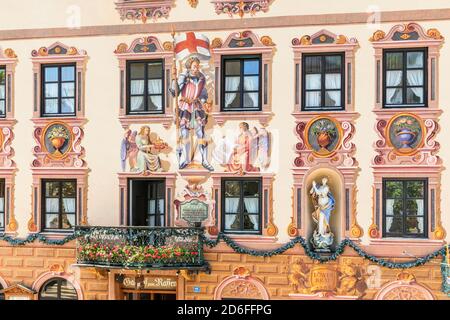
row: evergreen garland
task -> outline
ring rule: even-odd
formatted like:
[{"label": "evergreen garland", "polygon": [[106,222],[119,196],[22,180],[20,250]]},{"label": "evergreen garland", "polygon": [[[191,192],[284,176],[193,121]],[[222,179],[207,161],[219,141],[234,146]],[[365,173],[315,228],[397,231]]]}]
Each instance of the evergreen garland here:
[{"label": "evergreen garland", "polygon": [[[204,233],[199,233],[197,229],[193,229],[191,235],[200,235],[200,241],[206,246],[211,248],[215,247],[222,241],[224,242],[237,253],[260,257],[270,257],[283,254],[290,249],[294,248],[297,244],[302,246],[306,254],[310,259],[324,263],[337,260],[344,252],[347,246],[352,248],[359,256],[383,267],[394,269],[407,269],[421,266],[440,256],[446,259],[446,246],[423,257],[418,258],[414,260],[403,262],[394,262],[381,258],[376,257],[366,252],[354,242],[347,238],[342,241],[331,255],[322,255],[311,250],[306,240],[302,237],[297,237],[278,248],[271,250],[256,250],[243,247],[238,244],[231,238],[224,233],[220,233],[216,239],[212,240],[206,237]],[[82,237],[88,236],[99,230],[98,228],[85,228],[78,229],[72,234],[62,239],[49,239],[45,236],[40,234],[32,234],[24,239],[16,238],[5,235],[0,236],[0,241],[4,241],[13,246],[23,246],[37,241],[49,245],[61,246]],[[130,235],[130,240],[134,240],[135,236]],[[443,266],[443,270],[447,267]]]},{"label": "evergreen garland", "polygon": [[441,255],[444,257],[446,256],[446,251],[444,247],[431,253],[424,257],[421,257],[411,261],[403,262],[394,262],[381,258],[376,257],[367,253],[354,242],[349,239],[344,239],[337,247],[334,253],[328,256],[322,255],[311,250],[306,240],[302,237],[295,238],[277,249],[264,251],[250,249],[239,246],[233,239],[222,233],[220,233],[215,241],[208,239],[203,235],[203,241],[208,247],[213,248],[223,241],[237,253],[261,257],[270,257],[282,254],[288,250],[293,248],[298,244],[302,246],[306,254],[310,259],[324,263],[337,260],[344,252],[347,246],[348,247],[352,248],[359,256],[383,267],[394,269],[408,269],[424,265],[433,259]]}]

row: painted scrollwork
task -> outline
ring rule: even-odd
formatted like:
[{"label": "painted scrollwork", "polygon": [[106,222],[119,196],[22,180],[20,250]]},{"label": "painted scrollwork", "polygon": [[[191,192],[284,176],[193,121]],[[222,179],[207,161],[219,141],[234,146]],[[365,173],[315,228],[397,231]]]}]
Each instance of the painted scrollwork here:
[{"label": "painted scrollwork", "polygon": [[0,163],[1,167],[6,168],[14,168],[15,166],[15,162],[11,159],[14,155],[14,150],[11,145],[14,138],[14,134],[11,128],[9,127],[3,127],[1,131],[1,137]]},{"label": "painted scrollwork", "polygon": [[343,35],[337,35],[327,30],[322,30],[312,35],[305,35],[300,38],[295,38],[291,41],[293,46],[301,46],[322,45],[326,44],[331,45],[346,45],[344,44],[353,45],[357,45],[358,41],[354,38],[350,38],[350,39]]},{"label": "painted scrollwork", "polygon": [[423,40],[437,40],[441,41],[444,39],[441,34],[437,29],[433,28],[429,29],[426,33],[421,26],[416,23],[408,23],[406,24],[400,24],[395,26],[390,30],[388,34],[381,30],[375,31],[369,41],[374,42],[392,41]]},{"label": "painted scrollwork", "polygon": [[36,144],[33,150],[35,158],[32,163],[32,167],[36,168],[45,167],[67,167],[82,168],[86,166],[84,159],[85,149],[80,145],[84,135],[83,128],[76,126],[71,127],[62,122],[55,121],[50,123],[45,127],[37,127],[34,131],[34,137]]},{"label": "painted scrollwork", "polygon": [[219,14],[226,14],[230,17],[237,15],[242,18],[243,18],[245,14],[249,14],[253,17],[256,13],[263,12],[268,12],[271,4],[274,0],[212,0],[211,2],[214,4],[216,13]]},{"label": "painted scrollwork", "polygon": [[[394,164],[414,164],[439,165],[441,161],[440,157],[436,155],[440,148],[440,143],[434,140],[439,130],[439,126],[436,120],[430,119],[422,120],[416,116],[409,118],[409,114],[399,114],[388,121],[384,119],[377,121],[376,128],[377,133],[380,138],[375,144],[375,150],[378,154],[374,157],[373,162],[375,165]],[[409,127],[405,129],[395,127],[398,121],[404,121],[410,121]],[[409,129],[414,123],[415,118],[417,121],[416,130]]]},{"label": "painted scrollwork", "polygon": [[119,13],[122,20],[130,20],[134,21],[139,20],[145,23],[150,19],[155,21],[161,18],[168,18],[173,4],[173,0],[149,1],[138,1],[134,0],[130,1],[121,0],[116,3],[116,8]]},{"label": "painted scrollwork", "polygon": [[358,165],[354,155],[356,147],[352,140],[355,133],[355,127],[353,123],[349,121],[344,121],[340,122],[332,118],[320,116],[307,123],[303,122],[298,123],[295,131],[299,140],[295,147],[296,151],[299,155],[294,161],[295,167],[313,166],[320,162],[326,161],[334,166],[353,167]]}]

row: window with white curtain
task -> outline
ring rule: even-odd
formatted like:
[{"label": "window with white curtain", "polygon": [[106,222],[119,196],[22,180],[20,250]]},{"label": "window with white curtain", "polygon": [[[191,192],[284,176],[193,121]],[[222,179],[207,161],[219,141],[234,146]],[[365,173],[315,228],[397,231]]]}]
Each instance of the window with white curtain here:
[{"label": "window with white curtain", "polygon": [[384,50],[384,107],[422,107],[426,106],[427,96],[427,79],[426,75],[427,57],[427,53],[426,49],[408,49],[400,50],[397,49],[393,50]]},{"label": "window with white curtain", "polygon": [[5,117],[6,115],[6,69],[4,66],[0,66],[0,117]]},{"label": "window with white curtain", "polygon": [[223,179],[222,184],[222,229],[225,233],[256,234],[261,234],[261,226],[262,222],[261,215],[262,210],[261,185],[261,180],[246,180],[248,179],[233,180]]},{"label": "window with white curtain", "polygon": [[164,66],[162,60],[150,60],[148,61],[128,61],[127,66],[128,74],[127,93],[127,110],[128,114],[160,114],[164,113]]},{"label": "window with white curtain", "polygon": [[0,231],[4,231],[5,229],[5,181],[4,179],[0,179]]},{"label": "window with white curtain", "polygon": [[261,110],[261,56],[222,56],[222,83],[222,111],[257,111]]},{"label": "window with white curtain", "polygon": [[384,204],[383,208],[384,232],[384,237],[426,238],[428,233],[427,229],[428,211],[428,191],[427,189],[428,183],[427,179],[400,179],[390,178],[383,180],[383,200]]},{"label": "window with white curtain", "polygon": [[303,54],[303,98],[302,111],[330,111],[343,110],[345,107],[344,100],[344,83],[345,79],[344,70],[344,55],[340,53],[325,54]]},{"label": "window with white curtain", "polygon": [[75,115],[75,111],[76,75],[76,69],[75,64],[71,64],[57,65],[54,64],[50,65],[42,65],[42,116],[71,116]]},{"label": "window with white curtain", "polygon": [[76,195],[77,185],[75,180],[44,180],[42,183],[42,195],[43,199],[41,207],[42,207],[42,228],[45,231],[60,230],[72,230],[76,224],[76,207],[77,197]]}]

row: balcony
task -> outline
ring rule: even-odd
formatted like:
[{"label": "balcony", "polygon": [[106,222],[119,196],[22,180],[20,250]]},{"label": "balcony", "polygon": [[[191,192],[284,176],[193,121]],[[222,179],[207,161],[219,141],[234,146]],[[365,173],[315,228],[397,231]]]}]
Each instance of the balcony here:
[{"label": "balcony", "polygon": [[77,239],[77,265],[81,267],[89,267],[115,269],[147,269],[170,270],[209,270],[208,263],[204,260],[202,236],[205,230],[198,228],[164,228],[130,227],[80,227],[76,227],[76,232],[82,235]]}]

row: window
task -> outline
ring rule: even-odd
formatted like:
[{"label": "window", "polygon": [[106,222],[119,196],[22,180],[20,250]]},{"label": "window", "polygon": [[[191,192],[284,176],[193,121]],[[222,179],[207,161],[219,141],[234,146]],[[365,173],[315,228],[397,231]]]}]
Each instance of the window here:
[{"label": "window", "polygon": [[74,228],[76,224],[76,180],[46,180],[42,182],[43,195],[42,208],[42,218],[43,224],[42,229],[46,231],[61,230],[70,230]]},{"label": "window", "polygon": [[222,180],[222,230],[227,233],[238,233],[261,234],[261,209],[262,205],[261,196],[261,180]]},{"label": "window", "polygon": [[5,181],[6,180],[2,179],[0,181],[0,232],[5,230]]},{"label": "window", "polygon": [[262,84],[261,73],[261,56],[222,56],[222,63],[223,76],[222,83],[222,111],[261,111],[261,88]]},{"label": "window", "polygon": [[6,69],[4,66],[0,66],[0,117],[5,117],[6,115]]},{"label": "window", "polygon": [[76,69],[75,64],[56,65],[42,65],[42,108],[41,110],[42,116],[75,116],[75,97]]},{"label": "window", "polygon": [[428,181],[425,179],[383,179],[383,192],[384,206],[383,210],[384,216],[384,237],[402,237],[423,238],[427,238],[427,197]]},{"label": "window", "polygon": [[162,60],[151,60],[153,61],[127,62],[128,78],[128,84],[127,88],[128,96],[127,110],[128,114],[160,114],[164,113],[164,96],[163,92],[164,82],[164,66]]},{"label": "window", "polygon": [[165,181],[153,180],[131,180],[130,184],[131,186],[131,198],[130,226],[136,226],[162,227],[166,226],[165,217]]},{"label": "window", "polygon": [[55,278],[46,282],[42,287],[39,293],[39,300],[78,300],[77,292],[70,282],[62,278]]},{"label": "window", "polygon": [[384,107],[422,107],[426,106],[427,96],[427,75],[426,71],[427,49],[417,49],[399,50],[384,50]]},{"label": "window", "polygon": [[336,53],[338,54],[303,54],[303,104],[302,111],[324,111],[343,110],[345,107],[344,100],[345,102],[344,91],[345,84],[344,67],[344,54]]}]

